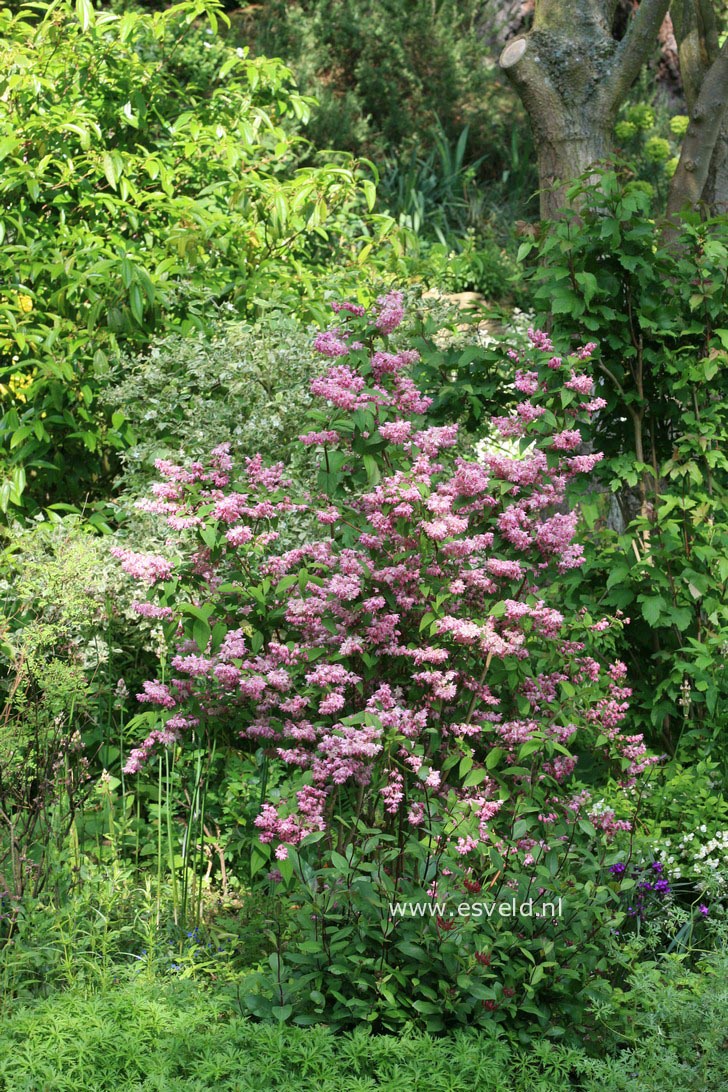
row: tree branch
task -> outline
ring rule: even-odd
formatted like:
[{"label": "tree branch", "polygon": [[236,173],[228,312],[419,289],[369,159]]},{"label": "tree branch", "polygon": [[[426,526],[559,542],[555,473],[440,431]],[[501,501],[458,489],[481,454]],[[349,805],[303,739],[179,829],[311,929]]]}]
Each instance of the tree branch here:
[{"label": "tree branch", "polygon": [[637,76],[650,51],[654,46],[658,32],[670,5],[670,0],[642,0],[624,38],[619,44],[615,55],[611,73],[601,93],[608,103],[613,107],[623,100]]},{"label": "tree branch", "polygon": [[718,29],[715,9],[712,0],[672,0],[670,11],[678,48],[680,71],[689,111],[693,109],[706,73],[719,53]]},{"label": "tree branch", "polygon": [[666,212],[670,225],[666,230],[666,238],[673,239],[677,231],[676,216],[685,205],[690,204],[693,208],[699,202],[707,179],[714,149],[718,140],[728,105],[728,41],[726,41],[704,78],[683,143],[680,159],[669,189]]},{"label": "tree branch", "polygon": [[499,61],[500,66],[517,90],[529,114],[532,124],[537,128],[548,123],[548,119],[562,116],[563,106],[560,96],[550,80],[545,67],[540,61],[538,55],[528,35],[522,35],[508,42],[501,53]]}]

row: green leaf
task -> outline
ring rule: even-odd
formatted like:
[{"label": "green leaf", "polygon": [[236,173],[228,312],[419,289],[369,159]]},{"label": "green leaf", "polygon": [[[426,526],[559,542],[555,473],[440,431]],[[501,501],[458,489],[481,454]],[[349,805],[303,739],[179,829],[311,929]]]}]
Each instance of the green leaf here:
[{"label": "green leaf", "polygon": [[91,0],[77,0],[75,5],[77,17],[83,31],[86,32],[95,20],[95,12]]},{"label": "green leaf", "polygon": [[367,475],[368,486],[373,487],[377,485],[380,479],[380,472],[378,464],[375,458],[371,455],[365,454],[362,459]]},{"label": "green leaf", "polygon": [[458,773],[460,777],[465,777],[473,767],[473,758],[469,755],[465,755],[460,759]]},{"label": "green leaf", "polygon": [[499,763],[502,757],[505,753],[504,749],[499,747],[495,747],[491,749],[486,757],[485,765],[488,770],[493,770]]},{"label": "green leaf", "polygon": [[255,875],[269,864],[272,850],[270,845],[264,844],[254,841],[251,847],[251,854],[250,873],[251,877]]},{"label": "green leaf", "polygon": [[665,610],[667,605],[664,599],[660,594],[655,596],[647,597],[642,600],[641,607],[643,616],[649,625],[653,627],[657,626],[660,618]]},{"label": "green leaf", "polygon": [[686,607],[672,607],[669,612],[671,622],[682,632],[689,628],[694,619],[694,615],[693,611]]},{"label": "green leaf", "polygon": [[118,176],[115,163],[110,153],[106,152],[102,156],[102,165],[105,176],[110,186],[115,190],[118,188]]},{"label": "green leaf", "polygon": [[575,279],[578,285],[582,288],[585,304],[589,306],[593,298],[598,293],[598,283],[594,274],[587,272],[576,272]]},{"label": "green leaf", "polygon": [[131,285],[129,292],[130,306],[133,316],[141,327],[144,323],[144,305],[141,287],[136,282]]},{"label": "green leaf", "polygon": [[534,248],[535,244],[534,240],[526,240],[519,245],[516,259],[519,264],[528,256]]},{"label": "green leaf", "polygon": [[200,618],[196,618],[193,623],[192,634],[194,640],[198,647],[200,653],[204,653],[207,647],[211,634],[211,629],[207,621]]}]

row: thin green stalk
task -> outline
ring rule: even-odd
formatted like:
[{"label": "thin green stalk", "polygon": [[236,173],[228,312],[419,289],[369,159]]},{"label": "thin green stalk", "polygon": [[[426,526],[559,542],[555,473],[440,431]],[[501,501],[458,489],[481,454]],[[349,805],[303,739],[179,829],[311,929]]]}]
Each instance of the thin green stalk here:
[{"label": "thin green stalk", "polygon": [[[190,805],[190,811],[184,834],[183,847],[183,883],[182,906],[182,919],[186,920],[188,901],[190,871],[194,866],[190,864],[190,852],[192,843],[193,823],[199,807],[199,798],[202,770],[202,752],[198,751],[196,757],[196,764],[194,785]],[[194,895],[194,881],[193,883],[193,897]]]},{"label": "thin green stalk", "polygon": [[204,781],[200,809],[200,854],[199,877],[198,895],[195,920],[196,925],[199,926],[201,919],[202,897],[202,882],[204,855],[204,823],[207,789],[209,771],[214,760],[216,744],[213,740],[213,744]]},{"label": "thin green stalk", "polygon": [[119,710],[120,720],[119,734],[120,762],[120,775],[121,781],[122,799],[124,803],[124,813],[126,816],[126,788],[124,768],[125,763],[124,754],[124,709],[122,703]]},{"label": "thin green stalk", "polygon": [[166,816],[168,859],[172,890],[174,925],[179,926],[179,904],[177,888],[177,878],[172,827],[171,804],[173,792],[175,755],[173,752],[171,768],[170,765],[169,750],[165,748],[166,789],[165,810]]},{"label": "thin green stalk", "polygon": [[161,815],[162,803],[162,757],[160,754],[158,762],[158,798],[157,821],[158,828],[157,849],[157,883],[156,906],[156,925],[158,930],[160,924],[161,912],[162,863],[162,819]]},{"label": "thin green stalk", "polygon": [[141,798],[137,792],[136,799],[136,812],[135,835],[135,845],[134,849],[135,869],[137,872],[139,869],[140,843],[141,813]]}]

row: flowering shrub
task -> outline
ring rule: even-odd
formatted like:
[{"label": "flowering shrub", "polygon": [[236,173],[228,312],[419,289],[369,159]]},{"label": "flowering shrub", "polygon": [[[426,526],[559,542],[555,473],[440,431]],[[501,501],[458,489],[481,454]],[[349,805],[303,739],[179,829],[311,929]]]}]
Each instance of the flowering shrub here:
[{"label": "flowering shrub", "polygon": [[711,905],[711,920],[728,911],[728,803],[722,790],[720,765],[710,760],[703,760],[686,766],[674,761],[660,770],[660,777],[652,780],[645,795],[642,812],[644,829],[636,840],[634,857],[652,855],[661,863],[682,906],[695,908],[701,904]]},{"label": "flowering shrub", "polygon": [[669,867],[676,878],[703,896],[725,899],[728,894],[728,870],[725,865],[728,858],[728,831],[718,830],[710,834],[704,822],[696,831],[690,831],[672,839],[666,838],[660,851],[661,860]]},{"label": "flowering shrub", "polygon": [[[620,619],[566,618],[549,599],[549,581],[583,561],[575,536],[578,515],[563,508],[566,484],[595,465],[600,455],[579,453],[579,421],[601,406],[583,372],[592,344],[562,360],[543,333],[530,331],[532,361],[513,357],[521,403],[494,424],[502,436],[520,440],[520,458],[491,451],[479,463],[458,452],[458,426],[427,426],[428,402],[411,379],[415,350],[388,351],[387,338],[403,321],[402,297],[392,291],[368,314],[354,303],[335,304],[336,326],[316,336],[315,349],[330,362],[310,388],[325,404],[299,442],[320,451],[320,496],[293,497],[282,463],[268,468],[257,455],[236,471],[226,445],[186,467],[159,460],[160,481],[140,506],[166,520],[182,557],[177,561],[116,548],[123,569],[151,588],[138,613],[166,620],[172,651],[170,678],[147,681],[139,698],[157,708],[160,721],[127,760],[126,773],[138,772],[158,746],[226,732],[247,749],[263,748],[288,770],[284,789],[262,803],[251,872],[262,873],[292,899],[291,944],[271,957],[272,974],[248,996],[253,1012],[304,1021],[370,1020],[390,1028],[415,1017],[434,1031],[449,1023],[522,1017],[547,1022],[556,1003],[562,1013],[581,1015],[608,964],[594,937],[619,912],[605,870],[630,820],[593,805],[589,783],[613,782],[610,799],[628,811],[630,789],[652,762],[640,737],[622,734],[629,694],[622,662],[603,662]],[[454,913],[470,895],[505,905],[560,900],[563,917]],[[276,519],[314,511],[322,532],[317,539],[291,551],[276,549]],[[403,914],[391,905],[404,899],[431,910]],[[547,378],[539,382],[536,367],[544,360]]]}]

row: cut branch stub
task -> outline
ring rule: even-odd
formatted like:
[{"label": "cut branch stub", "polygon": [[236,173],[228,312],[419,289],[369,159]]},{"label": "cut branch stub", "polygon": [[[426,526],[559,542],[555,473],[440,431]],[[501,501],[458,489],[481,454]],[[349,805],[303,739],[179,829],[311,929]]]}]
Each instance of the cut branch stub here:
[{"label": "cut branch stub", "polygon": [[528,47],[528,43],[526,37],[521,37],[513,40],[506,44],[500,55],[500,67],[506,70],[518,63],[524,55]]}]

